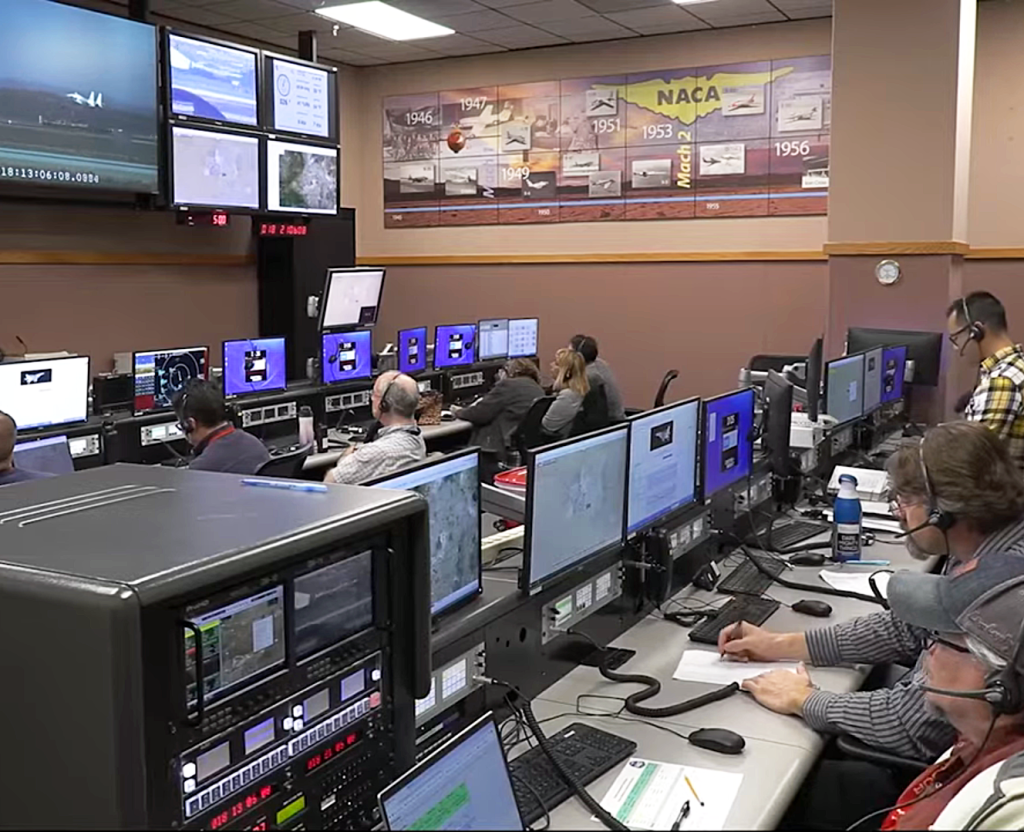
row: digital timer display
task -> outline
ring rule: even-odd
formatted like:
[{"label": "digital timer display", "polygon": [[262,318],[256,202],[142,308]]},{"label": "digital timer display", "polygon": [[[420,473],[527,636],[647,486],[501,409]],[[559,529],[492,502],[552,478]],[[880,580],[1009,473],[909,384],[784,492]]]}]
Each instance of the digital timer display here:
[{"label": "digital timer display", "polygon": [[264,222],[259,224],[259,234],[263,237],[298,237],[307,236],[309,232],[309,228],[307,225],[291,223],[280,223]]},{"label": "digital timer display", "polygon": [[306,764],[306,768],[307,772],[311,772],[319,767],[358,742],[361,736],[360,732],[353,732],[344,737],[339,739],[332,743],[327,745],[319,751],[307,759]]},{"label": "digital timer display", "polygon": [[276,791],[275,785],[269,784],[260,787],[240,797],[229,806],[209,821],[208,829],[217,830],[268,800]]}]

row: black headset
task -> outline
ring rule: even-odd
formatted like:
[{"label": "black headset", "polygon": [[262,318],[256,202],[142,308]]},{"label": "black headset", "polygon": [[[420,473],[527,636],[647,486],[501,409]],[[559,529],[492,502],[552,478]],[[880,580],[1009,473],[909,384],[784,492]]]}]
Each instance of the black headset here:
[{"label": "black headset", "polygon": [[392,408],[392,404],[388,399],[389,392],[397,380],[399,376],[395,374],[389,382],[381,396],[379,405],[379,409],[382,414],[390,412]]},{"label": "black headset", "polygon": [[922,437],[919,447],[919,460],[928,503],[928,518],[923,527],[932,526],[944,532],[951,528],[957,521],[955,515],[942,509],[939,504],[932,487],[929,474],[926,466],[924,453],[925,437]]},{"label": "black headset", "polygon": [[[972,319],[966,297],[962,297],[961,302],[962,310],[965,322],[967,326],[966,332],[968,336],[968,340],[965,344],[972,341],[979,342],[983,340],[985,336],[985,330],[982,324]],[[964,350],[961,348],[961,356]]]},{"label": "black headset", "polygon": [[178,425],[179,429],[186,435],[191,434],[195,429],[195,422],[193,418],[188,415],[187,410],[189,394],[189,385],[186,385],[182,392],[179,404],[178,410],[180,414]]}]

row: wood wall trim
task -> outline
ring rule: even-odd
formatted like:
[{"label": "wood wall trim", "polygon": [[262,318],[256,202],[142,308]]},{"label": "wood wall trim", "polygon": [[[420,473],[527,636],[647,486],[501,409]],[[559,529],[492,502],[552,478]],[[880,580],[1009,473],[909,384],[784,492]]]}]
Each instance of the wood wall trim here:
[{"label": "wood wall trim", "polygon": [[866,242],[844,243],[827,243],[822,247],[825,254],[834,256],[863,255],[883,256],[888,255],[967,255],[970,250],[968,244],[957,241],[925,241],[921,242]]},{"label": "wood wall trim", "polygon": [[1024,259],[1024,248],[977,247],[979,248],[971,248],[969,252],[966,256],[967,259]]},{"label": "wood wall trim", "polygon": [[235,255],[213,254],[123,252],[73,251],[0,250],[0,265],[70,265],[161,266],[200,266],[241,267],[255,264],[255,257],[243,254]]},{"label": "wood wall trim", "polygon": [[362,256],[357,258],[357,264],[366,266],[522,264],[618,263],[681,262],[770,261],[823,261],[828,259],[822,251],[806,251],[674,252],[642,252],[599,254],[594,253],[578,254],[499,254],[388,256]]}]

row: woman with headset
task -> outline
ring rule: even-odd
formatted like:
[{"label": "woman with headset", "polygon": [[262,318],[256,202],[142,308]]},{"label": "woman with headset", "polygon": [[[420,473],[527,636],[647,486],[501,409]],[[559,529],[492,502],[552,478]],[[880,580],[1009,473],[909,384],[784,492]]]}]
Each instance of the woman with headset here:
[{"label": "woman with headset", "polygon": [[587,376],[585,360],[581,354],[572,348],[564,348],[557,351],[551,370],[554,377],[553,391],[557,397],[542,420],[542,427],[545,432],[559,438],[563,438],[569,435],[591,389]]}]

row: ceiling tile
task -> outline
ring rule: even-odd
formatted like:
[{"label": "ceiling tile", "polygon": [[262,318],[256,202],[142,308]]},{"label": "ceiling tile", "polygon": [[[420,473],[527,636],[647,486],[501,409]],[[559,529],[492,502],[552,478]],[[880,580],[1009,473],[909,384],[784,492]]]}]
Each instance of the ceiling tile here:
[{"label": "ceiling tile", "polygon": [[309,11],[329,5],[333,5],[333,3],[328,3],[327,0],[278,0],[283,4],[296,9],[304,11]]},{"label": "ceiling tile", "polygon": [[703,17],[705,21],[715,28],[723,28],[786,21],[787,19],[784,15],[776,10],[772,9],[767,11],[757,11],[719,17]]},{"label": "ceiling tile", "polygon": [[578,0],[593,11],[603,14],[655,7],[665,10],[671,10],[676,7],[672,4],[667,4],[665,0]]},{"label": "ceiling tile", "polygon": [[264,41],[279,37],[281,33],[276,30],[271,29],[259,23],[249,22],[234,22],[223,24],[220,28],[232,34],[255,40]]},{"label": "ceiling tile", "polygon": [[198,25],[219,26],[229,22],[237,22],[237,19],[212,10],[199,7],[189,8],[179,6],[161,13],[171,18],[186,19],[190,22]]},{"label": "ceiling tile", "polygon": [[507,16],[489,9],[485,9],[480,11],[471,13],[446,16],[434,18],[434,22],[454,29],[460,33],[469,33],[504,27],[511,25],[515,22]]},{"label": "ceiling tile", "polygon": [[628,12],[610,13],[606,15],[611,20],[634,30],[641,31],[645,28],[658,27],[679,27],[676,31],[683,31],[689,28],[707,28],[702,23],[682,9],[676,6],[666,6],[662,5],[654,8],[640,9]]},{"label": "ceiling tile", "polygon": [[444,55],[462,55],[481,54],[501,51],[505,51],[505,47],[485,42],[475,38],[457,34],[453,35],[435,38],[422,39],[411,42],[415,46],[437,52]]},{"label": "ceiling tile", "polygon": [[232,1],[211,7],[210,3],[202,8],[215,11],[220,14],[240,20],[253,21],[285,15],[293,12],[293,9],[274,0],[230,0]]},{"label": "ceiling tile", "polygon": [[485,8],[473,0],[388,0],[389,4],[406,11],[433,21],[436,16],[468,13],[482,10]]},{"label": "ceiling tile", "polygon": [[575,0],[544,0],[544,2],[536,2],[521,6],[515,6],[504,11],[511,17],[526,23],[537,25],[552,21],[576,19],[592,14],[592,11]]},{"label": "ceiling tile", "polygon": [[410,42],[396,42],[381,40],[377,44],[361,47],[358,51],[363,54],[373,57],[383,58],[398,62],[423,60],[437,57],[437,53],[414,45]]},{"label": "ceiling tile", "polygon": [[494,9],[503,9],[518,5],[523,5],[529,3],[536,2],[536,0],[477,0],[482,5]]},{"label": "ceiling tile", "polygon": [[[331,35],[336,24],[328,19],[312,14],[293,14],[270,18],[260,21],[262,25],[286,33],[294,33],[305,30],[311,30],[319,32],[324,35]],[[350,28],[341,25],[340,29]]]},{"label": "ceiling tile", "polygon": [[371,55],[370,49],[382,45],[396,44],[395,42],[352,28],[341,27],[338,31],[337,35],[329,34],[322,38],[324,46],[334,46]]},{"label": "ceiling tile", "polygon": [[599,15],[594,15],[571,20],[555,21],[544,24],[545,30],[577,42],[593,40],[623,38],[637,36],[634,32],[613,22]]},{"label": "ceiling tile", "polygon": [[512,49],[528,48],[569,43],[569,41],[553,34],[529,26],[519,25],[477,33],[477,38]]}]

